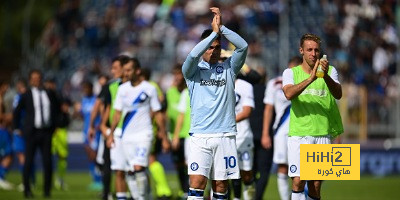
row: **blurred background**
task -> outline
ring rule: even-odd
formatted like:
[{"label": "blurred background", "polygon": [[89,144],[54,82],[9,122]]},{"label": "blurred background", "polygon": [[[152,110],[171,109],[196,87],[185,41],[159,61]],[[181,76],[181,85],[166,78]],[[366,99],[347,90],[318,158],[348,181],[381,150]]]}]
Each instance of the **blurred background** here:
[{"label": "blurred background", "polygon": [[[400,61],[399,46],[400,4],[395,0],[212,0],[63,0],[55,1],[23,0],[0,1],[0,78],[11,83],[6,95],[12,97],[15,93],[14,85],[19,78],[27,78],[30,69],[41,69],[44,73],[44,79],[56,80],[58,90],[74,102],[80,102],[82,97],[81,84],[88,79],[94,84],[96,93],[100,91],[99,78],[105,75],[109,76],[111,59],[117,55],[123,53],[137,57],[144,67],[151,69],[153,74],[152,79],[159,83],[164,92],[172,83],[172,71],[173,65],[183,62],[189,52],[199,41],[199,37],[204,29],[210,27],[212,16],[208,7],[217,6],[222,10],[223,24],[243,37],[250,44],[246,64],[252,68],[265,68],[268,79],[278,76],[286,68],[289,58],[298,55],[300,37],[305,33],[315,33],[323,39],[322,50],[328,57],[329,62],[338,70],[344,93],[343,98],[338,102],[346,132],[340,137],[343,143],[361,143],[361,173],[382,176],[400,173]],[[71,171],[87,167],[79,159],[86,159],[84,155],[80,155],[82,139],[82,120],[75,117],[69,127],[70,158],[68,167]],[[173,170],[173,166],[169,166],[169,158],[165,158],[166,170]],[[225,41],[222,46],[226,49],[232,48]]]}]

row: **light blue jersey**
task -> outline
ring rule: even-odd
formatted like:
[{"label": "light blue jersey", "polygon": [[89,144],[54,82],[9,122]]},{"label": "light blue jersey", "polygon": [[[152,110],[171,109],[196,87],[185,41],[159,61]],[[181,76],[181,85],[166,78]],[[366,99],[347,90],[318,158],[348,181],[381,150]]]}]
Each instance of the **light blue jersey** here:
[{"label": "light blue jersey", "polygon": [[182,67],[182,71],[188,87],[192,112],[191,113],[191,127],[189,132],[192,134],[210,134],[205,136],[213,136],[217,134],[226,133],[236,134],[235,107],[235,93],[234,89],[236,76],[245,62],[248,46],[246,41],[237,34],[224,26],[223,25],[220,29],[223,36],[233,44],[236,48],[232,56],[222,63],[210,64],[201,59],[203,55],[217,37],[217,33],[213,32],[206,38],[196,45],[187,57]]}]

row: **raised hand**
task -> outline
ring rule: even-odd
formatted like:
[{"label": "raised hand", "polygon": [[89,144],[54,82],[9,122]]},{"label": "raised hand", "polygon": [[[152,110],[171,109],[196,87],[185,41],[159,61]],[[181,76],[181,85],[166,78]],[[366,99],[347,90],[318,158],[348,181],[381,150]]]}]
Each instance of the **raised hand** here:
[{"label": "raised hand", "polygon": [[222,19],[221,14],[219,8],[215,7],[213,7],[209,9],[211,10],[213,14],[214,12],[214,17],[212,22],[211,24],[213,31],[218,33],[220,30],[221,25],[222,27]]},{"label": "raised hand", "polygon": [[310,77],[313,81],[317,79],[316,72],[318,67],[320,63],[320,62],[319,58],[315,63],[315,64],[312,71],[311,72]]}]

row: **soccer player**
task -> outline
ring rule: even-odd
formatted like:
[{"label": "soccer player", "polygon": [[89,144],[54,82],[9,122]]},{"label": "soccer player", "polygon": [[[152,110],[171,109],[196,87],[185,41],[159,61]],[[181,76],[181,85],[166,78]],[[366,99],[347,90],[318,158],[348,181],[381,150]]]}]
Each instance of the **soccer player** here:
[{"label": "soccer player", "polygon": [[[270,147],[271,142],[270,133],[270,127],[274,110],[276,114],[274,124],[273,122],[274,140],[274,146],[273,144],[274,152],[273,159],[274,163],[278,164],[277,180],[278,188],[279,193],[282,200],[289,200],[288,166],[287,155],[287,140],[289,129],[289,125],[290,101],[286,99],[282,89],[282,77],[278,76],[268,81],[267,86],[265,90],[264,102],[265,106],[264,111],[263,132],[261,140],[263,147],[266,148]],[[289,62],[289,68],[291,68],[300,65],[303,59],[297,56],[292,58]]]},{"label": "soccer player", "polygon": [[242,180],[244,184],[243,197],[244,200],[254,200],[255,191],[254,180],[252,172],[254,151],[253,134],[250,125],[249,118],[254,107],[254,103],[253,86],[249,83],[238,78],[235,82],[236,104],[235,108],[237,128],[236,142],[238,154],[241,179],[236,179],[232,180],[234,188],[234,194],[235,200],[240,200],[241,195]]},{"label": "soccer player", "polygon": [[[101,174],[97,168],[96,170],[96,158],[97,152],[99,145],[101,131],[97,130],[94,136],[89,135],[89,126],[91,113],[96,101],[96,97],[93,93],[93,87],[92,83],[88,82],[84,82],[82,85],[83,97],[81,101],[81,107],[79,112],[83,118],[83,132],[84,148],[89,160],[89,168],[90,174],[92,178],[92,182],[89,186],[89,190],[102,190]],[[94,122],[95,126],[99,126],[100,120],[99,115]]]},{"label": "soccer player", "polygon": [[[159,137],[158,132],[158,128],[154,119],[153,122],[153,131],[154,137],[149,158],[149,171],[154,181],[156,195],[157,199],[170,199],[172,195],[172,192],[168,184],[168,183],[163,165],[157,160],[157,155],[166,150],[169,149],[169,140],[163,140],[163,137]],[[150,79],[151,75],[151,70],[147,68],[141,68],[141,78],[146,81],[147,81],[156,88],[157,92],[158,98],[163,108],[160,110],[163,120],[162,124],[165,123],[166,115],[166,106],[164,94],[158,84]],[[162,148],[166,146],[167,144],[167,148]]]},{"label": "soccer player", "polygon": [[[192,110],[191,114],[190,143],[188,162],[188,172],[190,180],[190,186],[188,199],[203,199],[204,193],[208,179],[212,179],[213,199],[227,199],[228,179],[236,179],[240,178],[235,137],[236,133],[234,81],[245,61],[248,46],[247,42],[234,32],[222,25],[221,14],[219,8],[213,7],[209,9],[214,15],[211,25],[213,30],[205,30],[202,35],[202,41],[197,44],[188,55],[182,67],[182,71],[188,87],[190,98],[190,102]],[[236,48],[232,56],[222,63],[218,63],[221,51],[221,34],[231,42]]]},{"label": "soccer player", "polygon": [[[167,101],[167,115],[169,124],[169,131],[172,135],[174,147],[172,150],[172,160],[174,161],[175,167],[178,173],[178,176],[181,188],[183,192],[182,196],[187,197],[189,186],[189,178],[187,172],[187,165],[185,157],[185,148],[184,150],[185,139],[189,136],[188,131],[186,132],[180,128],[179,130],[176,129],[177,124],[178,118],[180,114],[178,107],[181,99],[183,90],[186,89],[186,84],[183,77],[182,70],[182,65],[177,64],[173,69],[174,81],[172,86],[168,89],[166,93]],[[179,131],[175,134],[175,130]]]},{"label": "soccer player", "polygon": [[[123,73],[121,78],[109,84],[109,86],[104,93],[105,96],[104,101],[105,110],[101,118],[102,118],[100,128],[104,136],[108,136],[110,133],[110,128],[111,121],[115,112],[113,107],[118,89],[120,85],[130,80],[132,76],[133,72],[133,67],[137,62],[137,61],[127,56],[118,56],[117,58],[123,70]],[[115,171],[116,178],[115,179],[115,183],[116,195],[117,199],[126,199],[127,197],[126,193],[125,172],[127,168],[126,162],[118,155],[123,154],[123,149],[120,140],[121,128],[121,123],[120,121],[119,126],[114,134],[115,138],[115,144],[114,148],[110,149],[111,170]]]},{"label": "soccer player", "polygon": [[[119,59],[126,56],[121,55],[113,58],[111,67],[111,71],[113,79],[109,81],[106,85],[104,85],[100,93],[97,98],[92,110],[90,118],[89,127],[88,133],[90,138],[94,138],[95,132],[100,127],[95,127],[94,123],[97,116],[100,114],[100,116],[103,115],[104,109],[104,102],[106,97],[109,90],[110,84],[116,81],[120,80],[123,74],[123,69],[121,63]],[[102,176],[103,190],[102,199],[105,200],[109,199],[110,193],[111,174],[111,170],[110,149],[107,147],[105,138],[106,138],[108,132],[102,132],[103,134],[102,136],[104,139],[101,139],[98,154],[96,160],[98,163],[102,164]]]},{"label": "soccer player", "polygon": [[153,111],[155,120],[158,126],[159,136],[163,135],[164,140],[167,137],[161,113],[161,105],[158,99],[156,88],[146,81],[143,81],[140,77],[140,65],[133,65],[133,74],[131,80],[121,85],[118,89],[114,105],[115,112],[113,117],[110,134],[107,138],[107,144],[110,148],[116,145],[114,138],[115,131],[122,115],[124,118],[120,135],[123,152],[120,156],[129,164],[129,170],[133,171],[133,175],[136,181],[136,191],[130,191],[134,199],[148,199],[148,178],[145,170],[148,166],[149,160],[149,155],[153,137],[152,121],[151,117]]},{"label": "soccer player", "polygon": [[[288,69],[283,72],[283,90],[287,99],[291,101],[290,119],[289,126],[288,153],[289,175],[292,179],[292,200],[305,199],[304,190],[305,180],[300,180],[300,144],[331,144],[333,138],[344,132],[340,114],[335,100],[342,98],[342,91],[337,72],[333,66],[329,66],[328,60],[319,60],[320,56],[321,41],[319,37],[313,34],[304,34],[301,38],[299,51],[302,56],[303,60],[301,65]],[[307,199],[321,199],[320,193],[322,181],[318,180],[307,181],[308,187],[308,195]],[[320,64],[324,72],[323,78],[317,78],[316,71]]]}]

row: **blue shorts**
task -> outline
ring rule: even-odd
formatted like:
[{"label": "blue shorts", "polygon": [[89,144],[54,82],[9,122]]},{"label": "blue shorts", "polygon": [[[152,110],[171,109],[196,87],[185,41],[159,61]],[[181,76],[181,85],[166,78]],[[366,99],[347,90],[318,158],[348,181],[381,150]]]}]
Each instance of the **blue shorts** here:
[{"label": "blue shorts", "polygon": [[2,128],[0,128],[0,157],[4,157],[11,154],[12,152],[12,143],[11,134],[6,130]]},{"label": "blue shorts", "polygon": [[14,133],[13,136],[12,147],[14,152],[17,153],[24,153],[25,151],[25,140],[22,135],[20,135],[16,133]]}]

